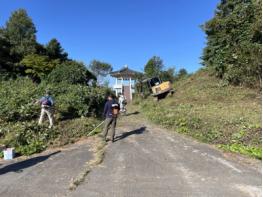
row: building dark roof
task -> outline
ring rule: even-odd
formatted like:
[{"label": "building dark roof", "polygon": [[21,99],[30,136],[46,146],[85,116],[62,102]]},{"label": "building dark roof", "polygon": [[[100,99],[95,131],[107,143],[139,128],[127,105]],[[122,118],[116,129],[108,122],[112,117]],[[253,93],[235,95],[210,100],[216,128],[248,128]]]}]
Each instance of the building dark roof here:
[{"label": "building dark roof", "polygon": [[137,75],[141,73],[136,71],[135,71],[128,68],[128,66],[125,66],[125,67],[117,71],[112,72],[109,74],[113,77],[118,78],[124,77],[122,78],[135,78],[136,76]]}]

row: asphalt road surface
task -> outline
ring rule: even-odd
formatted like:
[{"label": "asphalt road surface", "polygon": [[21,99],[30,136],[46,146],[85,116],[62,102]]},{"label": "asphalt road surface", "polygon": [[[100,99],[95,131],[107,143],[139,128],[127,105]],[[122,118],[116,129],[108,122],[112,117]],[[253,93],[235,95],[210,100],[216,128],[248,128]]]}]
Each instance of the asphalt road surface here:
[{"label": "asphalt road surface", "polygon": [[88,151],[89,147],[88,143],[73,146],[71,149],[47,155],[31,164],[27,164],[26,168],[19,169],[18,164],[6,164],[0,165],[0,196],[6,196],[10,197],[21,196],[59,196],[92,197],[257,197],[261,196],[261,162],[229,154],[225,154],[208,145],[197,142],[191,139],[175,133],[167,131],[149,123],[143,119],[141,115],[135,113],[121,119],[118,124],[117,133],[117,140],[114,144],[108,143],[103,163],[93,169],[87,176],[84,182],[78,186],[75,191],[68,191],[68,184],[70,179],[78,174],[85,162],[92,158],[92,154]]}]

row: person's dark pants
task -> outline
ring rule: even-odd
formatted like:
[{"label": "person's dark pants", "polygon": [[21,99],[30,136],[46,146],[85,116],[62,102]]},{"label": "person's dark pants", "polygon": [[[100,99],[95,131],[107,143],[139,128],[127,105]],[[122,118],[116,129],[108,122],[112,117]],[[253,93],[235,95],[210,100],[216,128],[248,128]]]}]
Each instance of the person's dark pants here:
[{"label": "person's dark pants", "polygon": [[114,141],[115,131],[117,119],[116,117],[111,117],[113,118],[106,118],[104,128],[103,133],[102,135],[105,140],[106,140],[106,139],[108,132],[108,131],[110,127],[111,133],[111,141]]}]

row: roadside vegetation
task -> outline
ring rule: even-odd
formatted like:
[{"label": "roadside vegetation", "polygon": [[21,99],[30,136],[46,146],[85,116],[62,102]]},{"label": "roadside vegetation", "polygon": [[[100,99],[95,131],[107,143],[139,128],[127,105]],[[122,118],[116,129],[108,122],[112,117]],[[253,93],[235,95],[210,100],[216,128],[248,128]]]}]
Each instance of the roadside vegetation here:
[{"label": "roadside vegetation", "polygon": [[[37,85],[27,78],[19,78],[19,79],[0,82],[1,86],[0,91],[1,98],[0,103],[1,107],[0,112],[0,144],[10,147],[15,147],[18,153],[29,155],[30,154],[41,151],[49,145],[63,145],[70,142],[74,142],[76,139],[86,135],[93,129],[98,122],[99,121],[95,118],[100,116],[105,98],[105,95],[109,90],[105,88],[98,88],[80,85],[69,84],[67,83],[52,84],[44,82]],[[56,101],[55,108],[55,127],[52,129],[48,129],[48,121],[46,121],[46,125],[41,126],[37,125],[40,109],[39,105],[34,104],[35,99],[39,99],[43,94],[47,85]]]},{"label": "roadside vegetation", "polygon": [[223,149],[251,156],[256,158],[261,159],[262,155],[261,144],[262,140],[261,133],[261,93],[257,90],[244,87],[227,85],[221,80],[211,75],[210,71],[203,69],[189,77],[186,77],[174,83],[175,92],[173,96],[165,98],[157,103],[150,97],[144,100],[138,98],[133,102],[139,105],[141,109],[148,119],[157,124],[183,134],[188,135],[203,142],[217,145]]},{"label": "roadside vegetation", "polygon": [[[0,131],[0,147],[14,147],[17,154],[22,155],[28,155],[42,151],[48,147],[64,145],[75,141],[83,136],[87,136],[89,132],[93,130],[100,120],[102,109],[106,96],[111,91],[97,83],[97,78],[106,76],[112,69],[111,65],[100,61],[94,60],[92,66],[96,61],[96,67],[93,66],[92,72],[81,62],[69,59],[68,54],[66,53],[57,39],[53,38],[46,44],[38,43],[36,39],[36,30],[35,26],[25,10],[19,9],[11,14],[11,16],[4,27],[0,28]],[[48,121],[42,126],[37,125],[40,112],[40,106],[34,103],[44,95],[46,90],[49,90],[55,101],[55,126],[51,129],[48,128]],[[0,156],[4,156],[1,151]]]},{"label": "roadside vegetation", "polygon": [[[190,136],[204,142],[218,145],[222,149],[247,155],[260,159],[262,158],[262,150],[261,146],[262,142],[261,132],[262,128],[261,115],[262,61],[261,63],[262,45],[262,24],[261,1],[255,0],[242,1],[236,0],[221,1],[217,6],[214,17],[205,23],[202,27],[207,36],[207,44],[203,51],[202,60],[204,68],[191,75],[182,69],[177,73],[169,71],[169,77],[164,77],[162,70],[163,66],[160,58],[152,58],[145,66],[145,75],[140,78],[158,76],[165,81],[170,80],[173,84],[175,93],[172,97],[164,99],[157,103],[150,98],[150,90],[143,90],[140,81],[137,85],[139,92],[144,92],[139,94],[135,103],[139,105],[146,116],[154,122],[165,127]],[[141,99],[149,96],[146,100]]]}]

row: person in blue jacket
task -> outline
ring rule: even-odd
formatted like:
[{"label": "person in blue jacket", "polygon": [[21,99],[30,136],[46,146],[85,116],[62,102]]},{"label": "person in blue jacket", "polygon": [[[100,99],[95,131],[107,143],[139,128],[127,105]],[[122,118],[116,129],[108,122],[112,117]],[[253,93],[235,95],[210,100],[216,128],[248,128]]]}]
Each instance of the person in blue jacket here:
[{"label": "person in blue jacket", "polygon": [[54,102],[53,98],[52,98],[49,90],[46,90],[46,94],[42,98],[37,101],[37,103],[41,105],[41,112],[38,124],[41,125],[46,114],[48,116],[49,122],[50,123],[49,128],[52,128],[54,125],[54,117],[53,119],[54,110],[53,105],[54,107]]},{"label": "person in blue jacket", "polygon": [[109,95],[105,104],[104,108],[104,112],[103,114],[106,119],[105,120],[104,129],[102,135],[102,136],[106,142],[106,140],[109,128],[111,128],[111,136],[110,138],[111,142],[114,142],[115,132],[116,125],[117,121],[117,119],[119,112],[120,108],[118,102],[114,100],[112,95]]}]

